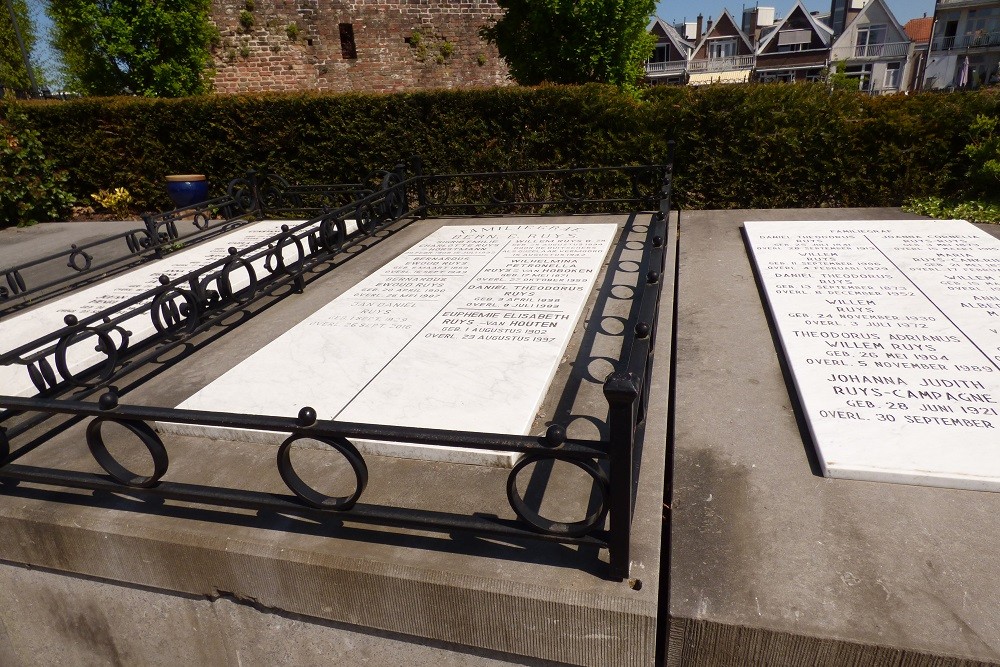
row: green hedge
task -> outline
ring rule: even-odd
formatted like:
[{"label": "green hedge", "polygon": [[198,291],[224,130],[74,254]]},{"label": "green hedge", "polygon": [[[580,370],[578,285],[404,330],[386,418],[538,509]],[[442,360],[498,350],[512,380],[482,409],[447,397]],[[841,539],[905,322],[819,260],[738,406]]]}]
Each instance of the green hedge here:
[{"label": "green hedge", "polygon": [[967,166],[962,153],[974,116],[1000,112],[1000,95],[988,92],[871,97],[849,92],[830,93],[824,86],[779,84],[694,88],[654,87],[637,100],[606,86],[519,88],[391,94],[278,94],[202,97],[173,100],[99,98],[57,103],[33,103],[26,107],[50,157],[71,172],[69,187],[80,200],[101,189],[126,186],[144,209],[168,208],[162,181],[166,173],[205,173],[217,187],[251,167],[264,167],[302,183],[349,181],[415,153],[435,172],[643,163],[663,158],[669,138],[677,141],[677,201],[687,208],[745,208],[898,205],[910,196],[949,196],[961,191]]}]

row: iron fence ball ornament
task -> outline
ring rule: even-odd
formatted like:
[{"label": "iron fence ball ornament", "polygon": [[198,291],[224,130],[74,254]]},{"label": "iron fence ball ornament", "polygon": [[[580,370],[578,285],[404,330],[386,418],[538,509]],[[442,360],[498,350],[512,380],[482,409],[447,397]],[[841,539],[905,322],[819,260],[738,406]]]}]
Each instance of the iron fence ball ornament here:
[{"label": "iron fence ball ornament", "polygon": [[[605,472],[593,461],[574,459],[566,459],[547,453],[525,455],[512,469],[507,480],[507,495],[509,503],[517,516],[539,532],[555,536],[580,537],[588,534],[602,525],[609,510],[610,482]],[[517,479],[519,472],[529,465],[543,461],[563,461],[585,471],[594,481],[594,485],[599,495],[599,503],[596,509],[588,514],[583,520],[572,522],[559,522],[544,518],[526,503],[517,489]]]},{"label": "iron fence ball ornament", "polygon": [[305,406],[298,412],[297,420],[301,427],[309,427],[314,425],[317,420],[317,413],[315,409],[309,406]]},{"label": "iron fence ball ornament", "polygon": [[[97,417],[88,424],[86,435],[88,447],[97,462],[115,481],[126,486],[140,488],[148,488],[156,486],[168,469],[169,459],[163,443],[150,426],[140,420],[117,419],[109,417]],[[153,471],[151,475],[143,476],[130,470],[121,464],[108,450],[103,438],[102,429],[105,422],[115,423],[125,428],[137,437],[150,454],[153,462]]]},{"label": "iron fence ball ornament", "polygon": [[[299,435],[293,434],[282,443],[277,454],[277,465],[280,476],[288,488],[305,504],[318,509],[338,511],[349,511],[356,503],[366,488],[368,480],[368,471],[367,466],[360,452],[346,438],[314,435]],[[310,487],[296,472],[291,461],[291,447],[297,440],[315,440],[327,445],[342,455],[351,467],[355,477],[355,489],[350,495],[336,497],[326,495]],[[301,411],[299,419],[303,419]]]},{"label": "iron fence ball ornament", "polygon": [[547,428],[545,436],[541,439],[541,443],[545,446],[554,448],[560,446],[565,443],[567,435],[565,428],[557,424],[552,424]]}]

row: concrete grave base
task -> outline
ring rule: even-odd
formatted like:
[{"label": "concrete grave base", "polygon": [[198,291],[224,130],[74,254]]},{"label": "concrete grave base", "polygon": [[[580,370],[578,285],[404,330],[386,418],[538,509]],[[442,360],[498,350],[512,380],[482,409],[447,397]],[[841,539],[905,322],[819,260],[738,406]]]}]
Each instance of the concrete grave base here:
[{"label": "concrete grave base", "polygon": [[[685,665],[903,665],[962,665],[1000,661],[1000,550],[1000,493],[823,478],[785,375],[778,340],[771,330],[741,231],[747,220],[803,220],[898,219],[910,217],[896,209],[686,211],[681,220],[669,590],[670,664]],[[983,227],[996,236],[1000,228]]]},{"label": "concrete grave base", "polygon": [[[668,257],[647,420],[638,450],[641,457],[634,512],[631,581],[608,580],[607,551],[526,539],[505,539],[371,526],[334,512],[322,519],[173,502],[159,504],[130,495],[48,488],[24,483],[0,491],[0,576],[11,583],[0,599],[0,664],[62,663],[67,664],[415,664],[535,664],[546,661],[583,665],[626,667],[653,665],[656,650],[671,351],[672,307],[676,223],[667,238]],[[467,220],[439,220],[399,225],[381,241],[280,302],[122,398],[123,403],[176,405],[443,224],[467,224]],[[621,342],[615,326],[629,299],[611,298],[608,278],[638,280],[626,238],[611,255],[537,417],[530,433],[541,434],[551,421],[566,425],[570,437],[602,438],[607,405],[600,387]],[[508,469],[368,456],[370,480],[361,502],[466,515],[482,513],[515,518],[505,495]],[[275,447],[259,443],[221,442],[172,434],[163,438],[170,456],[169,481],[288,494],[275,467]],[[519,478],[541,495],[542,513],[558,520],[575,520],[586,511],[592,488],[573,466],[558,463],[549,469],[539,464]],[[25,456],[18,463],[99,473],[77,424]],[[304,449],[296,467],[324,471],[323,482],[340,482],[342,459],[325,449]],[[572,224],[626,224],[629,216],[573,216]],[[560,217],[504,219],[511,224],[558,224]]]}]

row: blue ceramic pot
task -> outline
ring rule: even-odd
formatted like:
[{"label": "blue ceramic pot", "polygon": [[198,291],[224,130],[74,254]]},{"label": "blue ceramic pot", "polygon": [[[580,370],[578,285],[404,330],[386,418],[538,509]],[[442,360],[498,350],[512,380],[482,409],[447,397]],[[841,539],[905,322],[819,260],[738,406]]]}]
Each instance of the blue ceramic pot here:
[{"label": "blue ceramic pot", "polygon": [[204,175],[198,174],[185,174],[183,175],[170,175],[166,176],[168,194],[176,208],[183,208],[208,200],[208,185]]}]

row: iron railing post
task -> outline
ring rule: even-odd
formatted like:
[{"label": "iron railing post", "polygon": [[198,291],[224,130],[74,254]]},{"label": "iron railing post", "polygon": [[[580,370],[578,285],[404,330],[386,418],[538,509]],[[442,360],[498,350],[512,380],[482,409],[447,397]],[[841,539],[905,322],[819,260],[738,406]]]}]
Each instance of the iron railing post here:
[{"label": "iron railing post", "polygon": [[630,555],[631,528],[633,497],[633,454],[635,434],[636,403],[639,393],[633,373],[614,372],[606,379],[603,390],[609,404],[610,526],[609,551],[611,577],[620,581],[628,578],[631,560]]},{"label": "iron railing post", "polygon": [[423,177],[422,160],[418,155],[414,155],[411,159],[412,167],[416,178],[417,200],[421,218],[427,218],[427,213],[426,209],[427,205],[426,183]]},{"label": "iron railing post", "polygon": [[156,223],[154,222],[151,214],[146,213],[141,216],[144,223],[149,239],[154,251],[154,255],[156,259],[162,259],[163,255],[162,251],[162,247]]}]

